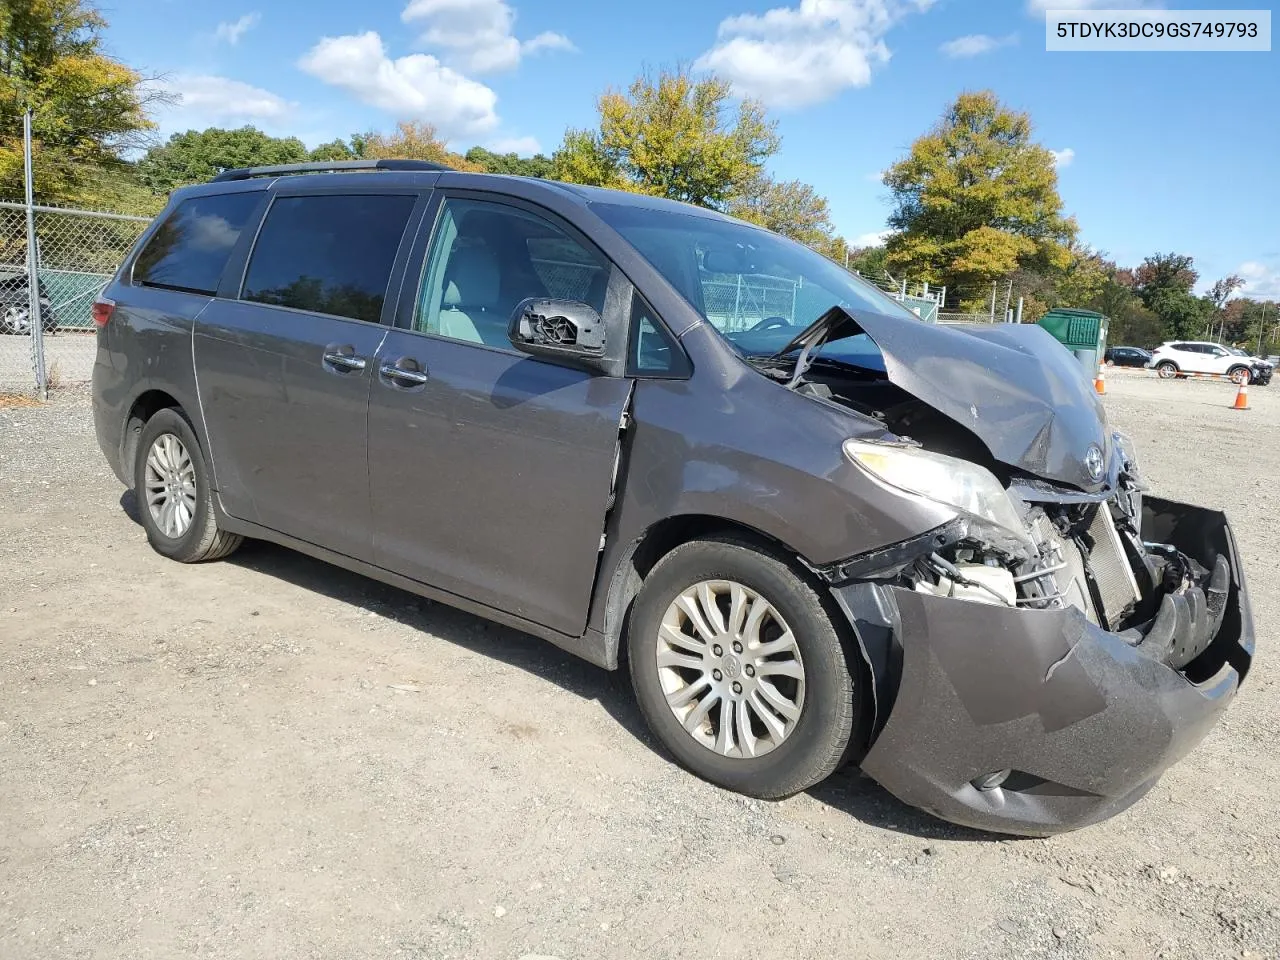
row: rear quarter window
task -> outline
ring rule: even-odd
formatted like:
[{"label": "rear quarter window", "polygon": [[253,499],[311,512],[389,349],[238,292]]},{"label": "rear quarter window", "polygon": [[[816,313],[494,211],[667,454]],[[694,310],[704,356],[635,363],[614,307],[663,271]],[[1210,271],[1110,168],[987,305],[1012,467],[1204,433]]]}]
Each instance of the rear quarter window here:
[{"label": "rear quarter window", "polygon": [[233,194],[209,195],[191,198],[180,203],[149,239],[135,261],[132,272],[132,282],[136,284],[210,295],[215,293],[233,249],[261,198],[258,192],[243,192]]}]

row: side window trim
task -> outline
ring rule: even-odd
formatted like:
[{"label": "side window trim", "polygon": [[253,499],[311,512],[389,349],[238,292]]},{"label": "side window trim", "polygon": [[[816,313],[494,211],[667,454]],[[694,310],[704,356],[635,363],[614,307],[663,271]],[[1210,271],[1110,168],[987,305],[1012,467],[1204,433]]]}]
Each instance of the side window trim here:
[{"label": "side window trim", "polygon": [[[509,207],[544,219],[609,266],[608,288],[603,316],[608,332],[619,331],[624,345],[617,356],[619,372],[625,367],[626,349],[630,341],[631,296],[619,294],[625,285],[627,294],[634,288],[615,262],[594,242],[563,216],[541,205],[513,195],[484,190],[436,187],[433,191],[422,217],[419,229],[406,265],[394,325],[397,329],[422,337],[523,357],[528,357],[511,346],[500,346],[455,339],[435,332],[415,330],[417,308],[428,280],[426,274],[431,255],[442,227],[442,215],[448,200],[470,200]],[[615,343],[620,337],[614,333]]]},{"label": "side window trim", "polygon": [[243,296],[250,263],[264,225],[277,200],[317,196],[412,196],[416,199],[405,224],[389,274],[378,325],[394,326],[405,277],[405,265],[412,253],[425,211],[429,208],[432,190],[428,187],[415,189],[368,189],[354,188],[314,191],[297,188],[281,191],[271,189],[264,192],[264,202],[255,213],[257,220],[252,231],[243,231],[218,290],[217,297],[310,316],[319,316],[365,324],[375,322],[352,317],[309,310],[285,305],[245,300]]}]

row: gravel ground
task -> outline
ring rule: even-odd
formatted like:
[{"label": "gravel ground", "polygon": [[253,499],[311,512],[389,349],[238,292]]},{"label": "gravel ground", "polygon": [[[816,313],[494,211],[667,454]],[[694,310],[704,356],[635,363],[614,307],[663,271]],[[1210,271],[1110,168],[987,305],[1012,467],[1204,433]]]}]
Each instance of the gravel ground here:
[{"label": "gravel ground", "polygon": [[268,545],[251,544],[227,562],[185,568],[153,554],[94,442],[86,397],[64,394],[48,407],[0,410],[0,957],[585,958],[728,956],[1251,958],[1280,956],[1280,728],[1271,626],[1280,621],[1280,588],[1270,576],[1280,538],[1280,386],[1253,390],[1251,412],[1228,411],[1234,388],[1216,383],[1166,383],[1117,371],[1108,382],[1111,419],[1135,437],[1154,487],[1163,494],[1229,509],[1251,577],[1263,656],[1223,723],[1141,803],[1109,823],[1051,840],[1005,840],[950,827],[904,806],[853,771],[780,804],[743,800],[675,769],[646,734],[624,681],[521,635]]},{"label": "gravel ground", "polygon": [[[96,338],[92,332],[64,331],[53,335],[46,334],[43,340],[46,366],[51,384],[63,386],[89,383],[96,352]],[[34,391],[34,375],[32,366],[30,338],[26,336],[0,335],[0,391],[29,392]]]}]

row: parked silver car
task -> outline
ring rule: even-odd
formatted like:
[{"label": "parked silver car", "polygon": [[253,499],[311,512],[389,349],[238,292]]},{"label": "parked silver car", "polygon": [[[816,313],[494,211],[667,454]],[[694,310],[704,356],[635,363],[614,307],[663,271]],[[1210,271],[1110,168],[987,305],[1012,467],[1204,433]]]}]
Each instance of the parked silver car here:
[{"label": "parked silver car", "polygon": [[713,212],[647,197],[528,179],[458,173],[415,162],[386,161],[235,171],[176,194],[96,304],[95,424],[103,453],[136,496],[151,545],[183,563],[226,557],[246,536],[269,540],[542,637],[609,670],[628,665],[639,705],[659,741],[688,769],[729,789],[771,799],[805,789],[852,761],[905,801],[962,824],[1014,833],[1046,834],[1094,822],[1129,806],[1205,735],[1249,671],[1255,645],[1248,595],[1232,533],[1222,513],[1144,495],[1133,447],[1107,426],[1102,405],[1069,353],[1035,325],[949,329],[922,323],[895,302],[808,248]]}]

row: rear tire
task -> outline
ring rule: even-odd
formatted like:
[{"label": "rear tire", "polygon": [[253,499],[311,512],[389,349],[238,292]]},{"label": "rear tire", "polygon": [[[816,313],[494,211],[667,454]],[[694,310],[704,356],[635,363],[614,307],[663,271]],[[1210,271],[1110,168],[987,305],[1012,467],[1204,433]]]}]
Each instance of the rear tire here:
[{"label": "rear tire", "polygon": [[[683,767],[714,784],[765,800],[786,797],[820,782],[836,769],[862,734],[857,719],[864,715],[865,683],[861,670],[851,668],[841,638],[819,595],[795,569],[745,543],[727,539],[708,539],[680,545],[660,561],[647,576],[634,605],[629,624],[629,667],[639,706],[652,732]],[[705,627],[684,611],[693,609]]]},{"label": "rear tire", "polygon": [[1178,375],[1178,369],[1176,365],[1169,361],[1164,361],[1157,365],[1156,372],[1161,379],[1171,379]]},{"label": "rear tire", "polygon": [[151,546],[161,554],[184,564],[220,559],[232,553],[242,542],[242,536],[218,529],[214,511],[209,471],[193,429],[179,409],[165,408],[153,415],[142,429],[136,449],[134,473],[134,490],[142,523]]}]

